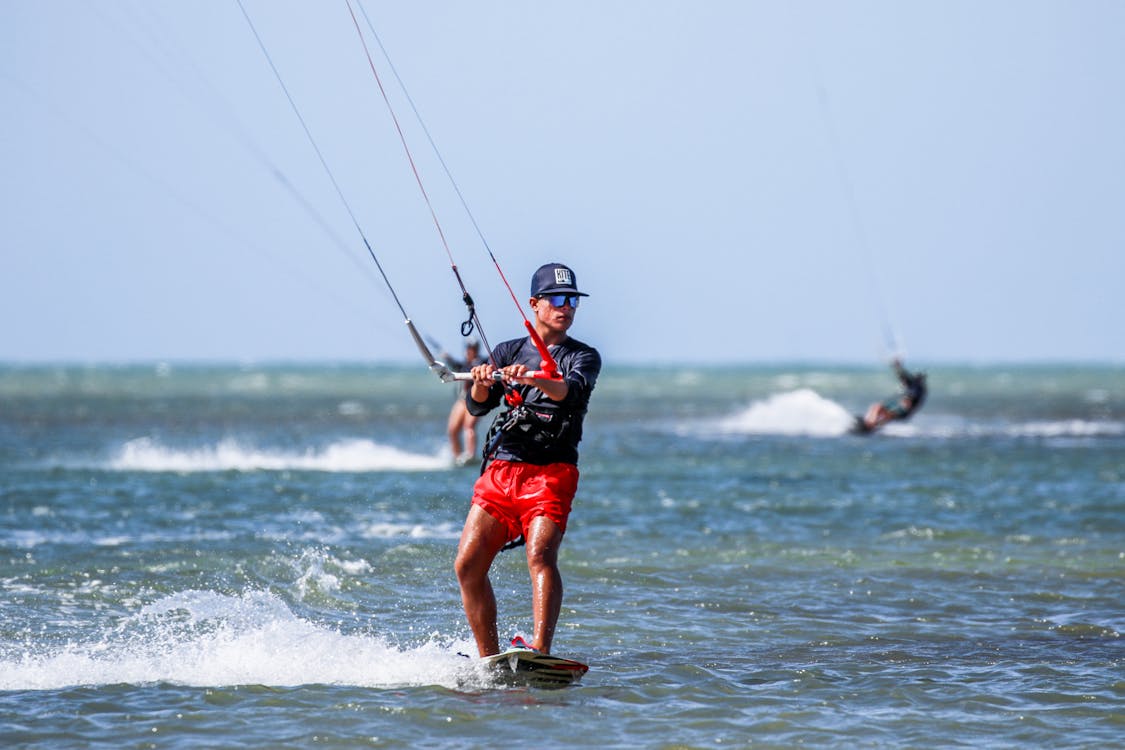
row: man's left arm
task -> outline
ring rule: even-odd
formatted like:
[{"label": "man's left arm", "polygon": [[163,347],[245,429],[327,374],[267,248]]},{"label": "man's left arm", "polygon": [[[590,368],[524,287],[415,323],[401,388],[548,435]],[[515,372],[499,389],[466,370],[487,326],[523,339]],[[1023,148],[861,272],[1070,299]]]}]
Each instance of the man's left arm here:
[{"label": "man's left arm", "polygon": [[597,380],[601,367],[601,359],[599,354],[594,348],[588,348],[575,354],[572,360],[567,363],[566,372],[563,379],[567,386],[567,391],[561,400],[566,400],[574,403],[587,401]]}]

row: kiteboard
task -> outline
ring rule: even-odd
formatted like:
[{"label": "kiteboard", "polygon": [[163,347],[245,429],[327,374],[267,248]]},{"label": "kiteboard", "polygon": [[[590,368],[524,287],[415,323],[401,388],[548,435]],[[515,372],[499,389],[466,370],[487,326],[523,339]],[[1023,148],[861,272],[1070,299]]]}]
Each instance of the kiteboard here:
[{"label": "kiteboard", "polygon": [[860,415],[856,415],[852,426],[849,432],[850,434],[861,435],[866,435],[871,433],[877,428],[868,426],[864,417]]},{"label": "kiteboard", "polygon": [[482,662],[493,672],[500,681],[540,688],[563,688],[576,682],[590,669],[587,665],[577,661],[542,653],[536,650],[528,648],[512,647],[500,653],[483,658]]}]

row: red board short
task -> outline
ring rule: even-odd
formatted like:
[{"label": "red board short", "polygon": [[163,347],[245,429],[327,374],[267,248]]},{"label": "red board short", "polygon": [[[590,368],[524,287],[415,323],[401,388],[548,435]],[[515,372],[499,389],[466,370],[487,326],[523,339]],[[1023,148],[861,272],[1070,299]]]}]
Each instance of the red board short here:
[{"label": "red board short", "polygon": [[491,462],[484,473],[474,484],[472,503],[506,526],[509,542],[525,534],[532,520],[540,516],[549,517],[564,533],[579,479],[577,465],[565,463],[542,465],[496,460]]}]

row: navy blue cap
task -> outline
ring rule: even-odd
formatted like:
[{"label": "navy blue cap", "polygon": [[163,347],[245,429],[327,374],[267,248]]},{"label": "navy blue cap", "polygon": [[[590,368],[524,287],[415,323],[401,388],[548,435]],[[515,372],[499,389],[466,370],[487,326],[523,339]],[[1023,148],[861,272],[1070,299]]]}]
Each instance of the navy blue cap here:
[{"label": "navy blue cap", "polygon": [[537,297],[549,294],[574,294],[580,296],[590,296],[577,290],[575,273],[567,266],[559,263],[549,263],[540,267],[532,277],[531,286],[531,297]]}]

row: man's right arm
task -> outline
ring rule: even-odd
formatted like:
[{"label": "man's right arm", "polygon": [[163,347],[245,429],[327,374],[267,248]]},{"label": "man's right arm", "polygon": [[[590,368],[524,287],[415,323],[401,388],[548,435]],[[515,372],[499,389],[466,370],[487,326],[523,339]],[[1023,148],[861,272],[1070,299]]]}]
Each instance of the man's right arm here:
[{"label": "man's right arm", "polygon": [[492,378],[494,369],[490,364],[486,363],[471,368],[470,372],[474,375],[471,387],[466,392],[465,401],[468,412],[474,416],[482,416],[486,414],[498,405],[502,396],[502,387]]}]

